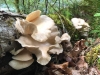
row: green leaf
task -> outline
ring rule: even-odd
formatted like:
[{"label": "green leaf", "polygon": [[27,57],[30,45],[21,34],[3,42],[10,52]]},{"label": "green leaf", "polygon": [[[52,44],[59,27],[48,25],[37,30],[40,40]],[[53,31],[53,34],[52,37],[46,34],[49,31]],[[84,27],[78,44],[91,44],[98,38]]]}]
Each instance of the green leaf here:
[{"label": "green leaf", "polygon": [[100,16],[100,13],[96,13],[95,12],[94,17],[96,17]]},{"label": "green leaf", "polygon": [[92,30],[91,33],[99,33],[100,31],[98,30]]}]

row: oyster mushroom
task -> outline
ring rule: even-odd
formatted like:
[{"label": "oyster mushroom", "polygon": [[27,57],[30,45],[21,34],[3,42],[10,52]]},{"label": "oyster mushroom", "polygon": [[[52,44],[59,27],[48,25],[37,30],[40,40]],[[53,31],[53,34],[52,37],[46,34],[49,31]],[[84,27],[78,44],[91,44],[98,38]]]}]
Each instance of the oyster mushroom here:
[{"label": "oyster mushroom", "polygon": [[85,19],[77,18],[72,18],[71,20],[76,30],[77,29],[81,34],[81,36],[87,37],[88,35],[88,33],[90,29],[90,27],[88,23],[83,20]]},{"label": "oyster mushroom", "polygon": [[49,51],[47,51],[51,54],[57,54],[57,55],[63,52],[62,46],[59,44],[63,42],[61,41],[65,41],[70,42],[71,37],[70,37],[68,33],[64,33],[61,37],[57,36],[55,38],[55,42],[56,44],[55,45],[51,45],[49,48]]},{"label": "oyster mushroom", "polygon": [[[28,50],[34,54],[35,54],[37,58],[37,62],[41,64],[42,65],[46,65],[51,59],[51,58],[48,52],[50,49],[52,51],[54,48],[56,50],[55,53],[51,53],[54,54],[58,54],[62,53],[63,50],[61,46],[59,45],[54,44],[54,45],[51,44],[47,41],[43,42],[39,42],[33,39],[32,37],[28,36],[21,36],[20,38],[15,41],[17,41],[23,46],[21,47],[26,47],[27,49]],[[58,50],[58,51],[57,52],[57,50]]]},{"label": "oyster mushroom", "polygon": [[41,15],[40,17],[35,20],[32,21],[33,24],[36,25],[37,29],[37,32],[32,34],[31,37],[36,40],[42,42],[46,41],[50,36],[51,32],[50,28],[51,30],[52,26],[56,25],[55,24],[54,21],[49,17],[45,15]]},{"label": "oyster mushroom", "polygon": [[25,50],[22,51],[16,55],[12,57],[13,59],[21,61],[27,61],[32,59],[32,53],[31,53],[27,50],[23,49]]},{"label": "oyster mushroom", "polygon": [[[32,59],[31,53],[24,48],[20,49],[21,51],[19,53],[12,57],[14,60],[10,61],[9,64],[11,67],[17,70],[19,70],[27,67],[31,65],[34,61],[34,59]],[[22,51],[22,49],[23,49],[23,50]]]},{"label": "oyster mushroom", "polygon": [[21,20],[17,18],[17,20],[15,26],[20,33],[25,35],[32,34],[34,31],[35,33],[37,29],[35,25],[33,25],[33,23],[27,21],[23,19],[24,20]]},{"label": "oyster mushroom", "polygon": [[27,61],[23,61],[13,60],[9,62],[9,65],[13,68],[17,70],[18,70],[29,67],[34,61],[32,58],[31,60]]},{"label": "oyster mushroom", "polygon": [[[25,48],[32,53],[36,55],[37,59],[37,62],[42,65],[44,65],[48,64],[48,63],[51,59],[51,58],[50,54],[52,53],[53,54],[57,54],[57,55],[63,52],[62,46],[59,43],[61,42],[57,39],[56,41],[57,35],[58,37],[60,33],[59,33],[58,29],[53,20],[49,17],[45,15],[41,15],[40,17],[40,10],[37,14],[36,12],[38,11],[36,11],[31,13],[26,17],[26,20],[17,20],[15,27],[16,27],[19,32],[23,34],[19,39],[16,39],[16,41],[18,41],[22,46],[23,47]],[[13,57],[14,60],[14,57],[18,57],[17,55]],[[19,25],[20,28],[19,29],[17,25]],[[21,53],[18,55],[22,56]],[[36,16],[34,15],[39,14]],[[51,51],[56,50],[53,52]]]},{"label": "oyster mushroom", "polygon": [[13,55],[16,55],[21,52],[24,48],[22,48],[16,51],[15,49],[14,49],[9,52]]},{"label": "oyster mushroom", "polygon": [[30,22],[36,19],[40,16],[41,12],[40,10],[35,10],[37,11],[34,11],[27,15],[26,20]]},{"label": "oyster mushroom", "polygon": [[85,22],[84,19],[78,18],[72,18],[71,20],[75,28],[75,29],[79,30],[84,28],[87,27],[91,27],[88,25],[89,24]]},{"label": "oyster mushroom", "polygon": [[[47,40],[49,38],[52,31],[52,29],[55,25],[54,21],[49,17],[45,15],[41,15],[41,16],[31,22],[28,21],[23,19],[24,20],[21,20],[17,19],[15,26],[19,32],[25,35],[26,35],[30,34],[32,38],[38,41],[43,42]],[[57,30],[56,26],[55,29]]]},{"label": "oyster mushroom", "polygon": [[61,41],[67,40],[65,41],[70,41],[71,39],[70,35],[68,33],[64,33],[61,37]]}]

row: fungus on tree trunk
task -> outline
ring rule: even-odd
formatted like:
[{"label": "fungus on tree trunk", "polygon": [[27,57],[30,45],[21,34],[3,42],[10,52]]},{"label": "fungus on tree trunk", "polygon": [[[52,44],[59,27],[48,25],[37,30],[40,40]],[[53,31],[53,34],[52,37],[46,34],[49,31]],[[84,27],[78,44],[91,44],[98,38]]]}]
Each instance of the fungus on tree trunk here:
[{"label": "fungus on tree trunk", "polygon": [[[18,65],[18,64],[26,62],[27,59],[24,60],[24,61],[22,59],[23,56],[24,56],[28,58],[32,56],[29,55],[32,53],[36,55],[37,59],[37,62],[42,65],[44,65],[48,64],[51,59],[50,53],[51,54],[57,54],[57,55],[63,52],[63,49],[61,45],[60,46],[61,41],[66,40],[70,41],[70,37],[67,33],[65,34],[60,38],[59,36],[60,32],[59,32],[57,27],[54,22],[51,18],[45,15],[40,15],[41,11],[37,10],[38,11],[35,11],[31,13],[27,16],[25,20],[23,20],[17,19],[15,26],[17,29],[22,35],[22,36],[18,39],[15,40],[17,41],[21,44],[23,48],[24,48],[26,49],[22,51],[18,54],[12,57],[12,58],[15,59],[10,62],[10,66],[12,62],[13,65],[13,61],[16,62],[15,64]],[[22,56],[20,59],[17,59],[19,56]],[[25,51],[30,51],[30,53],[26,52],[22,52]],[[14,65],[12,66],[15,70],[16,69]],[[34,60],[31,58],[30,58],[30,60]],[[19,60],[23,62],[18,62]],[[21,68],[17,67],[19,68],[17,69],[23,69]],[[25,54],[25,55],[21,55],[21,54]]]}]

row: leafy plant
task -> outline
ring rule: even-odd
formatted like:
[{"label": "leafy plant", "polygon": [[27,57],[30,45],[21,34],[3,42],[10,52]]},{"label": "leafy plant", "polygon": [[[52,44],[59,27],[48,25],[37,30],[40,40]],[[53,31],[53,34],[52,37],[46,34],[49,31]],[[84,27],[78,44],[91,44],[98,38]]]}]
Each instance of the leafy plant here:
[{"label": "leafy plant", "polygon": [[94,17],[100,17],[100,13],[96,13],[95,12]]}]

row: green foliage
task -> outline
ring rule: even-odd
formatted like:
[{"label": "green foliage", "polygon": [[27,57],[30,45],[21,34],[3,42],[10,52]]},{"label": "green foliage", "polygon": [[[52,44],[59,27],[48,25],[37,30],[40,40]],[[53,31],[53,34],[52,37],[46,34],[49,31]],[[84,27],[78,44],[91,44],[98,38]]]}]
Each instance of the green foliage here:
[{"label": "green foliage", "polygon": [[[99,54],[100,54],[100,44],[98,44],[90,48],[90,51],[86,53],[86,57],[85,58],[88,64],[92,66],[95,64],[93,63],[97,61],[95,60],[97,59]],[[98,61],[99,63],[99,60],[96,60]]]},{"label": "green foliage", "polygon": [[94,23],[93,21],[92,25],[90,33],[90,36],[91,34],[93,38],[95,38],[100,37],[100,13],[95,13],[94,16],[93,20],[94,18]]},{"label": "green foliage", "polygon": [[94,17],[100,17],[100,13],[96,13],[95,12]]},{"label": "green foliage", "polygon": [[96,66],[97,66],[100,71],[100,58],[98,58]]},{"label": "green foliage", "polygon": [[[17,11],[18,13],[27,14],[33,11],[38,9],[42,11],[42,14],[46,14],[50,16],[56,23],[57,24],[61,27],[62,27],[62,24],[63,23],[67,30],[70,34],[71,35],[76,34],[71,38],[74,39],[72,38],[77,39],[79,39],[80,36],[78,32],[74,30],[74,29],[70,21],[72,19],[70,18],[77,17],[82,18],[86,20],[89,24],[91,27],[90,34],[89,32],[89,37],[91,37],[95,38],[100,37],[100,31],[99,33],[100,25],[100,16],[99,18],[100,13],[96,13],[96,12],[100,12],[100,7],[99,9],[100,4],[100,0],[11,0],[13,1],[9,0],[5,0],[7,2],[7,5],[5,3],[4,0],[1,0],[0,2],[0,6],[3,7],[7,7],[7,6],[8,5],[11,11],[15,11],[13,12]],[[61,20],[59,17],[60,14]],[[62,20],[62,22],[60,21]]]}]

